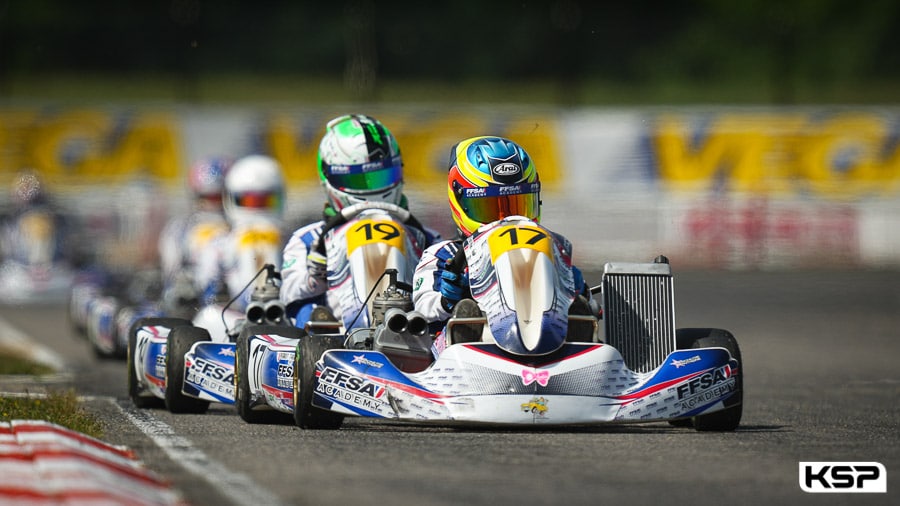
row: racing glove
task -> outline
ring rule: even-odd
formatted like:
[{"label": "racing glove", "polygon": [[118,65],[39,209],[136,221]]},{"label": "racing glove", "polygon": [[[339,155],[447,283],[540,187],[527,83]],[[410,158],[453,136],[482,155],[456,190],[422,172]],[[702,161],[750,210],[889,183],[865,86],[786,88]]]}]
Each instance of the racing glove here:
[{"label": "racing glove", "polygon": [[441,306],[447,313],[451,313],[456,304],[460,301],[468,290],[468,277],[467,273],[458,273],[448,270],[444,270],[441,274],[440,293],[441,291]]},{"label": "racing glove", "polygon": [[573,278],[575,291],[576,295],[584,295],[588,298],[590,295],[590,290],[585,281],[581,270],[574,266],[572,266]]},{"label": "racing glove", "polygon": [[314,250],[307,255],[307,270],[310,277],[322,282],[325,281],[327,273],[327,257]]}]

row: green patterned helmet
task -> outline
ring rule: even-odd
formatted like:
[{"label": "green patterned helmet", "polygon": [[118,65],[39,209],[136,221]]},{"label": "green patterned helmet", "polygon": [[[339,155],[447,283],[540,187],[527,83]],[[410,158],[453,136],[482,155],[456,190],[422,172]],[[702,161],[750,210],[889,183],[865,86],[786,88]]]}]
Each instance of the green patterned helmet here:
[{"label": "green patterned helmet", "polygon": [[342,116],[329,121],[318,151],[318,175],[331,204],[337,210],[362,201],[380,201],[400,205],[402,198],[403,175],[401,154],[397,141],[388,129],[378,120],[369,116],[356,114]]}]

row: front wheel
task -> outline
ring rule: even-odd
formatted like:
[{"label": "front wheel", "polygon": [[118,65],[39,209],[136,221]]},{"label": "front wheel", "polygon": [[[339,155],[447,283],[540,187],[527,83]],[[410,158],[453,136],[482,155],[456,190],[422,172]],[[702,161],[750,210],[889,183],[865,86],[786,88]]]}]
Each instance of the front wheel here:
[{"label": "front wheel", "polygon": [[165,399],[165,403],[168,410],[173,413],[204,413],[208,409],[209,401],[194,398],[183,394],[182,390],[185,377],[185,362],[184,358],[194,343],[202,341],[210,341],[210,335],[206,329],[190,325],[173,328],[170,332],[167,339]]},{"label": "front wheel", "polygon": [[[734,431],[739,425],[742,417],[743,403],[743,383],[744,369],[741,353],[736,338],[728,331],[723,329],[701,328],[690,328],[688,329],[678,329],[676,337],[678,349],[710,348],[717,347],[728,350],[732,358],[737,360],[739,369],[736,378],[736,386],[735,393],[724,401],[725,408],[719,411],[694,417],[689,420],[697,431]],[[672,425],[685,425],[682,420]]]},{"label": "front wheel", "polygon": [[250,359],[249,341],[251,336],[262,334],[273,334],[285,337],[299,339],[302,333],[300,328],[270,325],[250,325],[243,328],[236,341],[235,373],[234,377],[235,385],[235,406],[240,417],[247,423],[278,423],[284,421],[286,414],[272,409],[254,410],[250,388],[250,375],[256,372],[249,369]]},{"label": "front wheel", "polygon": [[306,429],[314,429],[335,430],[341,426],[344,416],[340,414],[313,406],[312,402],[316,383],[316,363],[326,350],[343,348],[343,336],[329,335],[302,336],[296,348],[293,383],[294,397],[294,421],[297,426]]},{"label": "front wheel", "polygon": [[162,407],[163,404],[162,399],[152,396],[144,396],[140,395],[141,389],[137,374],[137,360],[140,358],[137,352],[137,333],[141,328],[155,326],[165,327],[171,330],[177,326],[190,325],[190,321],[176,318],[149,317],[139,319],[131,326],[128,334],[128,338],[126,354],[127,386],[129,396],[134,404],[137,408],[147,408]]}]

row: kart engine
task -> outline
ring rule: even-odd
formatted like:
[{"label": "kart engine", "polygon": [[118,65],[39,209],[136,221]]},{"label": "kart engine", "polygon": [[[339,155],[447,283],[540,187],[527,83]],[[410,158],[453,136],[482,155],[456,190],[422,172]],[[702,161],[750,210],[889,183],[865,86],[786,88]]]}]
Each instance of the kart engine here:
[{"label": "kart engine", "polygon": [[417,372],[425,369],[432,361],[431,350],[432,338],[429,333],[428,322],[422,314],[414,310],[411,298],[411,287],[404,286],[396,281],[396,272],[387,271],[392,280],[387,289],[373,298],[372,311],[374,330],[367,333],[351,334],[348,347],[353,347],[378,351],[384,354],[403,372]]}]

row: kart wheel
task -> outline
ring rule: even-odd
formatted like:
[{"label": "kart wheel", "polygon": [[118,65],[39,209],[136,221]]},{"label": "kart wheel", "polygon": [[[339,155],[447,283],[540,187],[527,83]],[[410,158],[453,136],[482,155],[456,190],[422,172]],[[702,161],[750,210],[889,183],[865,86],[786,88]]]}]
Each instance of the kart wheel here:
[{"label": "kart wheel", "polygon": [[112,297],[99,298],[89,313],[85,329],[85,334],[93,355],[100,360],[105,360],[113,358],[113,350],[104,342],[102,346],[100,337],[107,329],[103,327],[111,327],[119,307],[119,301]]},{"label": "kart wheel", "polygon": [[173,413],[205,413],[211,402],[184,395],[182,391],[185,375],[184,357],[194,343],[201,341],[210,341],[210,336],[207,330],[193,325],[186,325],[173,328],[170,332],[167,339],[165,400],[166,408]]},{"label": "kart wheel", "polygon": [[76,304],[81,303],[70,289],[69,297],[67,301],[67,322],[73,336],[79,338],[86,338],[86,328],[83,321],[80,318],[76,317]]},{"label": "kart wheel", "polygon": [[725,409],[705,415],[696,416],[691,419],[692,424],[697,431],[734,431],[739,425],[742,417],[743,403],[743,377],[744,373],[742,357],[736,338],[729,331],[722,329],[714,329],[692,328],[690,329],[678,329],[676,337],[678,349],[703,348],[718,347],[725,348],[738,363],[739,373],[736,379],[736,393],[725,401]]},{"label": "kart wheel", "polygon": [[337,429],[341,426],[344,416],[340,414],[319,408],[312,405],[316,379],[316,363],[326,350],[343,348],[343,336],[330,335],[302,336],[297,347],[295,357],[293,385],[294,389],[294,421],[297,426],[306,429],[317,429],[332,430]]},{"label": "kart wheel", "polygon": [[130,329],[128,337],[126,365],[127,373],[127,383],[128,393],[134,405],[139,408],[148,408],[161,407],[164,405],[162,399],[150,396],[141,396],[136,370],[135,361],[137,356],[136,349],[136,335],[139,328],[146,326],[162,326],[171,328],[182,325],[190,325],[190,321],[170,318],[142,318],[135,322]]},{"label": "kart wheel", "polygon": [[234,377],[235,383],[235,406],[241,418],[248,423],[280,423],[290,420],[289,416],[273,409],[253,410],[251,404],[251,395],[249,383],[249,378],[252,373],[249,369],[249,340],[251,336],[261,334],[275,334],[285,337],[299,339],[302,333],[301,328],[271,325],[251,325],[242,329],[236,341],[235,373]]},{"label": "kart wheel", "polygon": [[[127,333],[132,327],[134,322],[137,321],[135,308],[131,307],[123,307],[116,312],[114,326],[113,352],[112,357],[121,360],[126,358],[127,352]],[[124,318],[130,318],[130,323],[126,328],[122,323]]]}]

